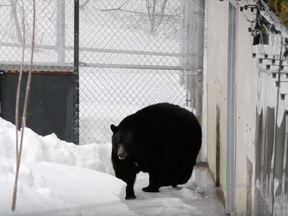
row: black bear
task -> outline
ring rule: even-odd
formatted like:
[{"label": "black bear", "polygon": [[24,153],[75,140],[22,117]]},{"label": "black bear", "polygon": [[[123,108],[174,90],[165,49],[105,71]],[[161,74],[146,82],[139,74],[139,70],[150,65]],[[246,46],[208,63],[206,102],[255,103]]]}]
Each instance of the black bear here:
[{"label": "black bear", "polygon": [[163,186],[170,186],[175,187],[179,184],[184,184],[188,181],[192,174],[194,165],[196,164],[196,159],[201,148],[202,140],[202,134],[201,127],[197,119],[193,113],[177,105],[166,103],[158,103],[146,107],[124,118],[117,127],[111,123],[110,127],[113,133],[112,138],[112,149],[111,158],[116,177],[123,180],[127,184],[126,189],[126,195],[125,199],[135,199],[134,186],[136,176],[140,171],[149,173],[149,185],[141,190],[145,192],[159,192],[159,188]]}]

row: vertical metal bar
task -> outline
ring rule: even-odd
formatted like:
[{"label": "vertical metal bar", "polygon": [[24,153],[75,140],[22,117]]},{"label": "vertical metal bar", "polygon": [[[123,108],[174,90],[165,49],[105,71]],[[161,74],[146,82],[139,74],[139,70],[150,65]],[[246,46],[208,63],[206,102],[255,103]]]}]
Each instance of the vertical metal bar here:
[{"label": "vertical metal bar", "polygon": [[[271,176],[271,173],[272,175],[272,179],[268,178],[269,179],[269,183],[271,186],[272,205],[272,209],[271,214],[274,215],[274,204],[275,200],[274,185],[275,168],[276,152],[276,148],[275,146],[277,142],[277,138],[276,134],[278,118],[279,106],[280,91],[281,81],[281,68],[283,64],[282,55],[284,42],[283,44],[283,40],[285,39],[281,38],[280,54],[279,61],[278,78],[278,82],[279,84],[277,88],[277,94],[276,113],[276,117],[274,125],[274,135],[273,140],[272,159],[274,154],[274,160],[272,173],[270,171],[268,175]],[[271,182],[273,184],[270,184],[270,180]]]},{"label": "vertical metal bar", "polygon": [[236,60],[236,24],[237,26],[236,17],[236,7],[229,2],[229,14],[228,37],[228,59],[227,82],[227,140],[226,144],[227,146],[227,151],[226,155],[227,159],[226,164],[226,206],[225,204],[226,209],[226,213],[232,214],[235,206],[235,195],[236,173],[236,105],[235,107],[236,101],[236,70],[235,66]]},{"label": "vertical metal bar", "polygon": [[203,75],[204,47],[205,15],[205,1],[201,0],[194,0],[192,4],[193,8],[194,8],[193,15],[193,34],[195,34],[195,39],[192,44],[193,50],[198,55],[193,56],[193,63],[195,70],[196,74],[195,79],[195,103],[196,115],[202,126],[202,114],[203,92]]},{"label": "vertical metal bar", "polygon": [[[191,97],[192,104],[196,111],[196,116],[202,126],[202,114],[203,92],[203,74],[204,52],[204,48],[205,14],[205,1],[201,0],[196,0],[190,1],[188,0],[188,33],[188,53],[195,53],[196,55],[191,56],[188,60],[188,66],[194,71],[193,75],[190,75],[191,79],[188,81],[192,83],[192,88],[190,89],[191,93]],[[202,147],[197,159],[197,162],[202,161],[206,161],[203,155],[203,151],[204,147]]]},{"label": "vertical metal bar", "polygon": [[67,0],[57,0],[57,42],[58,58],[58,62],[61,63],[65,63],[65,1]]},{"label": "vertical metal bar", "polygon": [[[194,1],[186,0],[185,1],[185,9],[184,13],[186,28],[187,28],[186,35],[186,49],[187,53],[193,53],[193,43],[194,45],[193,36],[193,9],[192,2]],[[192,58],[193,57],[189,56],[187,58],[187,63],[186,63],[189,70],[187,74],[186,72],[187,86],[190,98],[188,100],[193,111],[194,108],[195,110],[195,93],[194,88],[195,90],[194,83],[194,77],[193,72],[194,74],[194,69],[193,65]]]},{"label": "vertical metal bar", "polygon": [[287,196],[288,192],[288,157],[288,118],[286,113],[285,119],[286,123],[285,134],[285,139],[284,146],[285,144],[284,151],[283,168],[283,179],[284,179],[282,187],[282,199],[284,204],[283,205],[283,211],[282,215],[287,215],[288,213],[287,211],[286,213],[287,207],[287,202],[285,202],[285,197]]},{"label": "vertical metal bar", "polygon": [[74,0],[74,72],[75,74],[79,74],[79,0]]},{"label": "vertical metal bar", "polygon": [[1,70],[0,73],[0,116],[3,117],[3,101],[4,95],[3,97],[4,93],[4,76],[3,78],[4,74],[4,71]]},{"label": "vertical metal bar", "polygon": [[[186,12],[187,4],[187,0],[180,0],[181,4],[181,9],[183,16],[183,20],[182,18],[180,25],[181,31],[180,38],[181,36],[180,43],[180,47],[179,52],[182,53],[187,53],[187,17]],[[186,97],[185,102],[186,106],[188,106],[189,98],[189,93],[187,79],[187,72],[186,70],[182,70],[178,73],[180,73],[180,84],[184,86],[185,89],[186,87]],[[180,62],[180,66],[184,68],[187,64],[187,56],[183,57],[182,55],[179,60]]]},{"label": "vertical metal bar", "polygon": [[[281,203],[280,215],[287,215],[286,211],[285,213],[286,208],[285,195],[285,187],[286,181],[287,181],[285,177],[286,177],[285,172],[286,167],[287,153],[287,132],[288,128],[287,126],[288,120],[287,115],[288,114],[284,113],[285,128],[285,132],[283,152],[282,170],[281,171],[281,195],[280,193],[281,199]],[[279,212],[276,212],[275,215],[279,214]]]},{"label": "vertical metal bar", "polygon": [[73,123],[74,121],[73,128],[73,143],[78,144],[79,144],[79,0],[74,0],[74,72],[73,70],[74,76],[74,83],[75,87],[74,98],[74,106],[75,106],[74,110]]}]

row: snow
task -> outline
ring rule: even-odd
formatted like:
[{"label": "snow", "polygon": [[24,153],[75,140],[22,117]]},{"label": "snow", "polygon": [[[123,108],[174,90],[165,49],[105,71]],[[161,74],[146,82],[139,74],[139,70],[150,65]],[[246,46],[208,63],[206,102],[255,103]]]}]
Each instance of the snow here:
[{"label": "snow", "polygon": [[110,175],[101,172],[97,172],[92,170],[69,166],[49,163],[45,162],[35,163],[24,162],[21,166],[17,197],[17,207],[14,214],[11,210],[11,205],[13,184],[15,172],[15,161],[10,159],[0,158],[0,168],[1,172],[0,185],[1,191],[0,198],[1,202],[0,211],[1,215],[37,215],[40,213],[44,215],[88,215],[137,215],[130,211],[126,205],[122,203],[124,196],[125,187],[124,183]]},{"label": "snow", "polygon": [[[55,134],[51,134],[43,137],[37,134],[30,129],[26,127],[24,133],[22,160],[24,162],[48,162],[66,165],[75,166],[96,170],[110,174],[114,174],[114,172],[110,160],[111,144],[93,144],[80,146],[60,140]],[[12,123],[8,122],[3,119],[0,119],[0,144],[5,143],[5,145],[1,145],[0,157],[2,157],[14,160],[16,151],[15,144],[15,127]]]},{"label": "snow", "polygon": [[113,173],[109,159],[111,145],[92,145],[79,146],[59,140],[54,134],[43,137],[38,135],[28,128],[25,128],[22,163],[20,169],[20,174],[18,188],[18,194],[17,209],[15,213],[11,212],[12,191],[15,173],[15,127],[10,123],[0,118],[0,170],[1,174],[0,181],[0,203],[0,215],[11,215],[36,214],[40,213],[44,215],[50,213],[56,215],[134,215],[123,202],[125,195],[125,190],[126,184],[109,173]]},{"label": "snow", "polygon": [[202,215],[221,216],[225,216],[223,205],[217,200],[215,192],[214,184],[206,168],[196,167],[190,180],[186,184],[179,186],[175,189],[171,187],[163,187],[160,189],[160,193],[156,194],[152,193],[144,193],[140,190],[148,184],[148,174],[141,173],[137,178],[137,184],[135,185],[135,189],[137,198],[137,202],[131,200],[125,201],[131,210],[143,216],[158,216],[162,215],[177,216],[175,215],[191,216]]},{"label": "snow", "polygon": [[[29,128],[25,128],[23,147],[23,152],[20,169],[17,199],[17,207],[14,214],[11,210],[12,191],[15,175],[15,127],[12,123],[0,118],[0,192],[0,215],[67,215],[71,216],[102,215],[168,215],[224,215],[223,206],[215,197],[214,186],[207,169],[195,168],[194,173],[189,181],[184,185],[175,189],[171,187],[164,187],[160,189],[160,193],[144,193],[141,189],[148,184],[148,174],[142,173],[138,174],[135,186],[136,200],[124,200],[126,184],[115,176],[110,160],[111,144],[90,144],[79,146],[58,139],[54,133],[43,137],[38,135]],[[205,206],[210,203],[210,208]]]}]

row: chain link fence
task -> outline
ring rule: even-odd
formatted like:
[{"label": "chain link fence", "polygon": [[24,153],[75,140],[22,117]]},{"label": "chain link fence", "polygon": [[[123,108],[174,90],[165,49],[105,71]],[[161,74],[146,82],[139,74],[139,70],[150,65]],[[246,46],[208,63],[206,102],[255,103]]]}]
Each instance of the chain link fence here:
[{"label": "chain link fence", "polygon": [[[74,14],[74,2],[65,3],[69,1],[54,0],[48,1],[41,0],[36,2],[36,14],[34,64],[37,70],[52,71],[73,71],[73,56],[74,36],[73,38],[74,24],[73,20]],[[23,41],[25,43],[24,64],[28,64],[30,63],[32,35],[32,8],[33,8],[31,0],[22,1],[16,0],[2,0],[0,3],[0,26],[1,30],[0,35],[0,47],[1,69],[8,70],[19,70],[22,56]],[[65,43],[70,50],[64,50]],[[23,34],[25,37],[25,42],[23,39]],[[24,11],[24,19],[23,16],[23,9]]]},{"label": "chain link fence", "polygon": [[110,124],[119,124],[124,117],[150,104],[161,102],[170,102],[185,107],[188,103],[188,96],[186,79],[188,71],[186,65],[187,58],[185,54],[186,50],[187,31],[184,20],[185,2],[180,0],[161,0],[157,1],[141,0],[109,0],[91,1],[80,1],[80,121],[80,143],[109,143],[111,138]]},{"label": "chain link fence", "polygon": [[[188,79],[191,68],[188,61],[191,55],[187,55],[189,42],[187,27],[187,0],[101,0],[97,1],[87,0],[80,0],[79,5],[79,98],[80,107],[75,112],[75,116],[79,115],[80,144],[97,143],[107,143],[111,140],[110,124],[118,124],[126,116],[150,104],[161,102],[171,102],[191,110],[191,87],[191,75]],[[37,0],[36,5],[36,31],[34,61],[34,70],[49,72],[75,72],[74,64],[75,26],[75,6],[74,1],[62,0]],[[19,71],[22,53],[23,39],[23,20],[25,24],[25,47],[24,64],[27,69],[30,62],[32,23],[32,0],[24,0],[24,8],[21,0],[1,0],[0,5],[0,29],[0,52],[1,70]],[[25,14],[23,19],[23,8]],[[76,95],[78,90],[76,85]]]}]

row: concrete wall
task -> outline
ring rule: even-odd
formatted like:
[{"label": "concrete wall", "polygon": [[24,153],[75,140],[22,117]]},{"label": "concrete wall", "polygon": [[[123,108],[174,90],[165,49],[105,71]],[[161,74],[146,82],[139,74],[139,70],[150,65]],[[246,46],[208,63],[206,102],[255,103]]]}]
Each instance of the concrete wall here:
[{"label": "concrete wall", "polygon": [[[220,187],[223,192],[224,197],[223,201],[225,205],[226,189],[226,153],[227,145],[226,141],[227,123],[227,88],[228,30],[228,17],[229,1],[208,0],[207,5],[208,14],[207,35],[207,77],[208,75],[207,106],[207,162],[215,180],[218,172],[220,177]],[[248,31],[249,23],[247,20],[249,13],[242,14],[237,8],[237,28],[236,33],[237,37],[236,50],[236,189],[235,193],[236,203],[235,211],[239,213],[246,212],[247,199],[247,192],[254,194],[249,187],[247,172],[247,158],[251,161],[253,169],[255,160],[255,148],[254,144],[255,136],[255,125],[257,97],[258,63],[252,56],[252,46],[251,37]],[[220,170],[217,170],[216,151],[216,130],[216,105],[220,110]],[[254,169],[251,174],[254,176]]]},{"label": "concrete wall", "polygon": [[[252,48],[252,38],[248,30],[250,24],[247,20],[247,18],[253,20],[251,12],[239,12],[238,17],[238,25],[237,32],[238,30],[237,49],[236,71],[237,77],[237,94],[236,115],[237,119],[236,124],[237,133],[236,138],[236,207],[237,212],[252,211],[253,213],[253,209],[246,209],[247,201],[249,202],[249,197],[245,197],[248,193],[252,198],[251,202],[253,203],[254,192],[253,181],[255,174],[254,168],[255,160],[255,135],[256,117],[257,95],[257,88],[259,72],[258,67],[258,62],[252,56],[253,50],[256,48]],[[252,189],[249,185],[247,173],[249,173],[247,159],[252,163],[252,180],[251,178]]]},{"label": "concrete wall", "polygon": [[216,168],[216,106],[218,106],[220,110],[220,161],[220,185],[223,190],[225,197],[226,193],[225,187],[226,177],[226,139],[226,99],[225,101],[226,93],[227,60],[228,44],[228,3],[223,2],[208,0],[207,5],[207,80],[208,84],[207,97],[207,159],[210,169],[214,176],[215,181],[217,173]]}]

